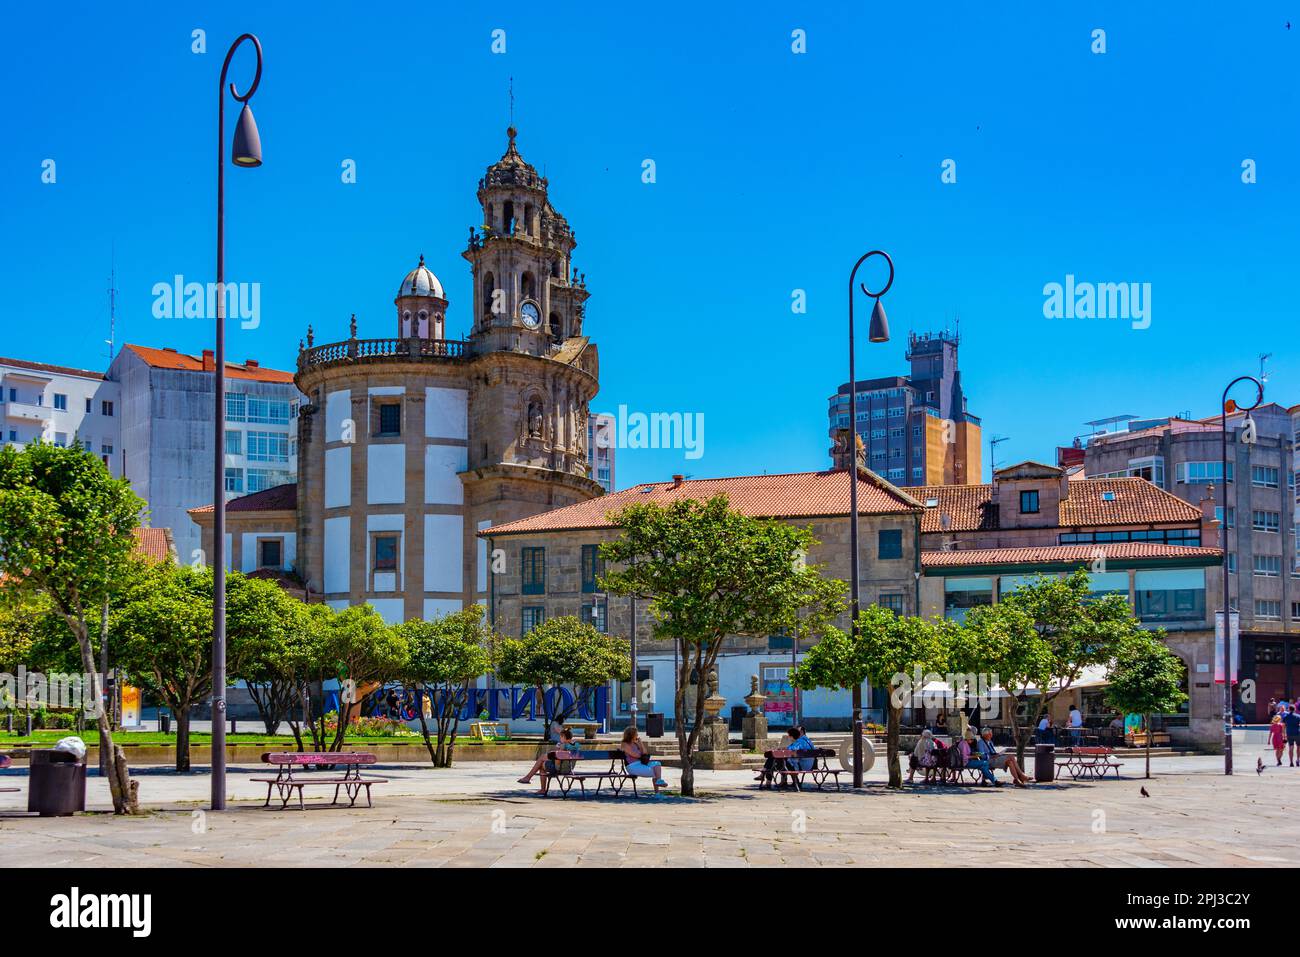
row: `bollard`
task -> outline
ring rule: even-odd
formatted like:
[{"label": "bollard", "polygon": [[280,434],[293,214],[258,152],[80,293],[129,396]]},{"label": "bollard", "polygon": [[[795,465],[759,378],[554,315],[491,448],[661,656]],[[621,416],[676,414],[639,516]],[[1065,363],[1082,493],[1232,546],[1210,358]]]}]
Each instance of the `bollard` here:
[{"label": "bollard", "polygon": [[34,720],[32,715],[29,711],[26,715],[26,728],[25,737],[31,737],[33,733]]},{"label": "bollard", "polygon": [[237,733],[237,726],[235,718],[231,718],[230,725],[230,734],[233,735]]}]

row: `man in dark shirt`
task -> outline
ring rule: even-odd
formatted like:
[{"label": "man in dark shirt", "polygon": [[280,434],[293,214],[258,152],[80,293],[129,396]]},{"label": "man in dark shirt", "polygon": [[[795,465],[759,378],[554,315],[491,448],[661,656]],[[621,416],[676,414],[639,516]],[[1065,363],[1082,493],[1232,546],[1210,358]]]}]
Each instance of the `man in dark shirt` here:
[{"label": "man in dark shirt", "polygon": [[1300,750],[1300,714],[1293,705],[1288,707],[1282,718],[1286,731],[1289,765],[1295,766]]}]

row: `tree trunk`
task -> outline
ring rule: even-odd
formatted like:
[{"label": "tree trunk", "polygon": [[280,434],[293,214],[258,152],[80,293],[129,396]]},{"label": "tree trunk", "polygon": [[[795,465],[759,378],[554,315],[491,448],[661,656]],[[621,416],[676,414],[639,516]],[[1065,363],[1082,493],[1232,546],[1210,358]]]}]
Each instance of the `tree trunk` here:
[{"label": "tree trunk", "polygon": [[177,728],[176,747],[176,772],[187,772],[191,769],[189,748],[190,716],[188,707],[174,707]]},{"label": "tree trunk", "polygon": [[902,789],[902,776],[899,755],[899,747],[901,712],[901,707],[896,707],[891,700],[888,707],[887,747],[889,778],[889,787],[895,789]]},{"label": "tree trunk", "polygon": [[429,730],[427,721],[424,714],[423,695],[432,693],[425,689],[414,691],[416,699],[416,708],[423,741],[430,758],[431,763],[434,767],[438,767],[438,757]]},{"label": "tree trunk", "polygon": [[[101,609],[100,624],[100,664],[99,679],[95,684],[95,688],[102,703],[104,690],[108,672],[108,625],[109,603],[106,598]],[[108,776],[114,756],[113,752],[101,747],[99,752],[100,774],[104,777]],[[108,714],[101,718],[101,723],[107,723],[111,732],[114,726]],[[84,714],[84,707],[81,713]]]},{"label": "tree trunk", "polygon": [[[131,781],[123,750],[114,744],[111,731],[105,718],[102,695],[95,693],[95,704],[100,752],[114,754],[114,761],[108,777],[115,814],[138,814],[137,793],[137,783]],[[85,620],[65,613],[65,618],[77,640],[84,673],[96,674],[93,653]]]},{"label": "tree trunk", "polygon": [[1152,740],[1153,736],[1150,719],[1150,715],[1144,715],[1144,721],[1147,731],[1146,738],[1145,761],[1145,778],[1150,779],[1150,767]]},{"label": "tree trunk", "polygon": [[[674,698],[675,729],[682,766],[681,777],[681,794],[685,797],[694,796],[694,778],[691,757],[694,733],[688,734],[685,719],[687,681],[693,666],[687,651],[688,647],[685,639],[679,639],[679,667]],[[700,675],[701,680],[697,687],[701,689],[704,685],[704,676]],[[695,723],[698,727],[698,714]]]}]

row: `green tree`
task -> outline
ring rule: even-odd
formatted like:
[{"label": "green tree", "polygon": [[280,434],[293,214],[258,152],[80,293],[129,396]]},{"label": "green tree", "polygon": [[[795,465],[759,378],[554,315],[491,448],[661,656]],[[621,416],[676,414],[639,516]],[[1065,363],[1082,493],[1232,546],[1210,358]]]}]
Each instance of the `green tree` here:
[{"label": "green tree", "polygon": [[285,659],[295,630],[301,627],[300,617],[304,614],[304,604],[288,594],[276,582],[265,579],[240,576],[227,590],[227,631],[229,646],[229,673],[232,680],[243,680],[269,735],[275,734],[281,722],[287,719],[298,700],[298,694],[285,667]]},{"label": "green tree", "polygon": [[[83,674],[97,674],[91,623],[99,623],[111,594],[127,573],[135,543],[134,532],[145,504],[123,479],[114,479],[95,456],[80,447],[63,448],[44,442],[34,442],[20,450],[10,445],[0,449],[0,572],[6,579],[6,587],[20,594],[39,594],[48,598],[76,641]],[[113,756],[108,777],[115,813],[137,813],[136,791],[122,750],[114,745],[110,724],[104,719],[103,696],[96,694],[94,705],[101,753]]]},{"label": "green tree", "polygon": [[[484,608],[480,605],[473,606],[431,621],[412,619],[397,627],[408,646],[408,662],[403,681],[417,703],[417,712],[424,741],[434,767],[451,767],[459,715],[469,700],[471,682],[491,668],[491,660],[487,648],[492,630],[484,624]],[[432,738],[425,712],[426,699],[435,723],[436,745]]]},{"label": "green tree", "polygon": [[[667,504],[637,503],[610,517],[621,537],[601,546],[601,555],[613,568],[600,579],[610,593],[648,598],[654,620],[653,633],[657,639],[675,641],[680,652],[675,697],[675,728],[682,765],[682,794],[694,794],[691,756],[703,723],[707,680],[729,636],[764,637],[782,632],[797,640],[820,632],[843,608],[844,582],[825,578],[818,567],[805,564],[804,557],[817,542],[809,530],[777,520],[753,518],[729,509],[727,497],[719,495],[705,502],[687,499]],[[698,676],[693,703],[685,701],[692,674]]]},{"label": "green tree", "polygon": [[[565,721],[583,702],[590,704],[594,699],[595,689],[612,681],[626,679],[630,673],[630,659],[627,640],[602,633],[592,625],[572,616],[560,616],[545,620],[521,639],[504,639],[498,646],[497,674],[502,680],[535,687],[548,731],[553,721]],[[565,686],[573,687],[573,700],[566,705],[561,689]]]},{"label": "green tree", "polygon": [[872,686],[890,688],[887,723],[887,751],[889,788],[902,788],[902,776],[899,758],[899,735],[902,709],[910,704],[907,691],[918,668],[922,674],[945,668],[947,654],[945,638],[949,630],[944,624],[916,617],[897,616],[889,609],[870,604],[858,613],[858,638],[832,627],[807,653],[792,673],[792,684],[803,691],[818,688],[852,689],[868,681]]},{"label": "green tree", "polygon": [[[977,607],[968,612],[964,626],[968,633],[959,640],[961,670],[988,672],[1014,703],[1011,726],[1021,766],[1030,735],[1055,698],[1070,688],[1087,667],[1108,663],[1122,640],[1140,628],[1124,595],[1091,596],[1088,571],[1081,567],[1066,577],[1040,576],[1003,597],[996,605]],[[1023,725],[1015,715],[1024,707],[1027,720]]]},{"label": "green tree", "polygon": [[1152,632],[1135,629],[1118,643],[1109,672],[1109,684],[1104,692],[1107,703],[1120,712],[1141,714],[1147,729],[1145,778],[1150,778],[1151,714],[1174,712],[1187,700],[1187,695],[1181,688],[1187,672],[1182,660],[1165,646],[1163,630]]}]

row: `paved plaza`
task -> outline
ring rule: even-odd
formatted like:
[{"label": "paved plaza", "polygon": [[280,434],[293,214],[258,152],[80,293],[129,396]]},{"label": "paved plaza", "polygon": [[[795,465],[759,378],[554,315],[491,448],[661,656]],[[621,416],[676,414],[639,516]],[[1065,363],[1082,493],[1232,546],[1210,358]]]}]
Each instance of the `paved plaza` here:
[{"label": "paved plaza", "polygon": [[1126,778],[1093,783],[1065,782],[1026,789],[922,787],[896,793],[885,789],[882,763],[871,769],[865,793],[760,793],[745,772],[697,772],[697,799],[539,799],[514,781],[523,769],[516,763],[475,762],[445,771],[404,764],[375,769],[391,783],[376,786],[374,809],[330,807],[318,797],[304,810],[263,810],[264,787],[249,781],[262,767],[230,768],[230,811],[205,813],[210,777],[203,771],[181,776],[162,768],[138,769],[146,815],[128,819],[101,812],[110,807],[105,784],[92,777],[86,816],[42,819],[25,815],[26,775],[8,773],[0,781],[23,791],[0,794],[0,846],[7,866],[604,866],[856,866],[882,863],[907,866],[1271,867],[1300,865],[1300,769],[1274,768],[1255,774],[1256,749],[1238,753],[1239,773],[1224,778],[1221,758],[1206,756],[1157,758],[1152,781],[1142,781],[1140,761],[1126,764]]}]

